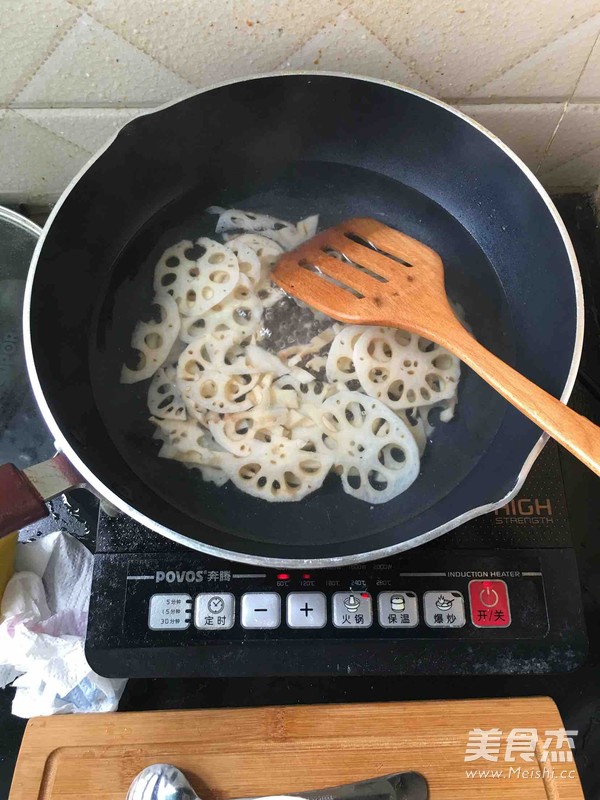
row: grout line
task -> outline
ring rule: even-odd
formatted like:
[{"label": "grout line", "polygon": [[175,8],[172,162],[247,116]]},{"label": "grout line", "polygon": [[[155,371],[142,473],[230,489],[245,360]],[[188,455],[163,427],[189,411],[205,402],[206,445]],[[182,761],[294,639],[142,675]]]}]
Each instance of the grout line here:
[{"label": "grout line", "polygon": [[600,18],[600,14],[596,8],[590,15],[584,18],[574,26],[564,30],[525,56],[512,63],[493,76],[478,85],[471,86],[469,90],[470,94],[481,90],[490,83],[504,76],[513,69],[537,55],[547,48],[587,23],[596,16]]},{"label": "grout line", "polygon": [[399,54],[361,18],[348,8],[347,13],[357,22],[362,26],[394,57],[399,60],[402,64],[410,69],[429,89],[433,93],[438,93],[439,89],[432,82],[430,78],[427,78],[409,62],[406,61],[405,54]]},{"label": "grout line", "polygon": [[[534,171],[536,175],[540,172],[543,162],[548,155],[551,147],[557,135],[560,126],[567,112],[569,106],[574,96],[583,74],[591,58],[593,52],[600,38],[600,30],[593,43],[577,78],[570,96],[566,100],[562,112],[541,156],[539,162]],[[568,158],[567,160],[554,166],[550,172],[567,163],[574,159],[586,154],[591,150],[587,150]],[[592,150],[596,149],[596,145],[590,149]]]},{"label": "grout line", "polygon": [[352,0],[335,0],[336,4],[339,6],[341,11],[349,11],[350,7],[352,3]]},{"label": "grout line", "polygon": [[[0,103],[0,109],[27,110],[44,110],[50,112],[55,111],[60,112],[65,111],[94,110],[125,111],[129,109],[135,109],[146,110],[156,108],[163,104],[172,100],[172,96],[167,96],[162,99],[145,102],[139,100],[131,105],[125,105],[121,102],[104,101],[100,103],[94,102],[55,102],[49,103],[37,102],[23,103],[13,102],[9,104]],[[479,107],[483,108],[494,106],[502,108],[504,106],[562,106],[567,101],[548,98],[538,98],[500,97],[493,100],[485,100],[477,101],[466,98],[460,98],[440,96],[440,100],[450,105],[464,107]],[[600,106],[600,98],[593,98],[574,102],[570,101],[570,106]]]},{"label": "grout line", "polygon": [[[449,97],[441,96],[440,99],[449,104],[454,105],[479,107],[508,105],[515,106],[561,106],[566,102],[566,98],[534,97],[504,96],[500,96],[493,98],[472,99],[468,97]],[[600,97],[589,102],[585,102],[586,105],[600,104]]]},{"label": "grout line", "polygon": [[9,111],[27,122],[32,124],[41,129],[52,134],[56,138],[76,148],[84,154],[88,156],[93,155],[93,151],[87,149],[39,122],[26,116],[16,109],[9,109]]},{"label": "grout line", "polygon": [[600,39],[600,29],[594,41],[586,59],[581,69],[574,86],[573,90],[567,100],[567,104],[571,104],[574,96],[581,81],[583,75],[591,59],[593,53]]},{"label": "grout line", "polygon": [[546,176],[550,175],[558,169],[563,167],[574,161],[591,153],[597,150],[600,150],[600,144],[595,144],[590,147],[588,147],[583,150],[568,157],[567,159],[556,164],[547,172],[543,173]]},{"label": "grout line", "polygon": [[[190,82],[190,80],[182,76],[170,66],[164,63],[158,58],[145,50],[121,32],[116,31],[108,24],[102,21],[94,15],[88,6],[82,12],[82,16],[86,15],[102,28],[109,31],[155,63],[188,85],[192,89],[199,87],[195,84]],[[72,7],[78,7],[71,0],[67,0]]]},{"label": "grout line", "polygon": [[[113,33],[160,66],[164,69],[168,70],[172,74],[189,85],[193,89],[198,89],[206,84],[203,80],[194,83],[152,54],[143,49],[142,47],[131,40],[127,35],[120,31],[116,31],[110,24],[101,20],[92,13],[91,9],[87,8],[84,12],[99,25]],[[311,39],[330,22],[332,18],[328,18],[328,20],[319,24],[319,27],[310,36]],[[342,0],[335,0],[336,4],[339,8],[341,13],[345,11],[347,7]],[[299,51],[304,43],[298,48],[294,49],[286,59],[291,57],[295,53]],[[279,66],[273,66],[273,72],[281,67]],[[73,0],[66,1],[73,5]],[[348,4],[350,0],[345,0]]]},{"label": "grout line", "polygon": [[9,97],[7,101],[7,106],[11,105],[27,87],[50,58],[62,43],[70,32],[81,18],[84,12],[80,8],[69,3],[72,7],[77,9],[79,13],[77,15],[70,24],[66,25],[62,31],[52,43],[50,47],[41,60],[25,80],[24,85],[21,77],[21,85]]},{"label": "grout line", "polygon": [[568,100],[565,100],[563,106],[560,116],[547,142],[536,166],[533,171],[536,176],[539,174],[543,163],[549,152],[550,148],[556,137],[559,127],[565,116],[568,105]]},{"label": "grout line", "polygon": [[0,108],[4,107],[16,110],[42,110],[51,112],[54,111],[105,110],[118,111],[134,108],[147,110],[156,108],[163,104],[173,100],[173,96],[167,96],[160,100],[156,100],[146,103],[142,101],[138,101],[133,105],[123,105],[123,103],[111,103],[107,101],[100,103],[70,102],[56,103],[58,102],[46,103],[22,103],[14,102],[7,106],[0,105]]},{"label": "grout line", "polygon": [[349,7],[350,3],[348,0],[347,4],[342,3],[341,0],[335,0],[336,4],[339,8],[339,13],[334,16],[328,17],[325,21],[321,22],[317,28],[309,35],[305,37],[303,41],[296,47],[295,47],[285,56],[283,60],[274,67],[273,70],[285,69],[286,62],[303,49],[307,43],[313,39],[330,24],[335,21],[345,12],[350,14]]}]

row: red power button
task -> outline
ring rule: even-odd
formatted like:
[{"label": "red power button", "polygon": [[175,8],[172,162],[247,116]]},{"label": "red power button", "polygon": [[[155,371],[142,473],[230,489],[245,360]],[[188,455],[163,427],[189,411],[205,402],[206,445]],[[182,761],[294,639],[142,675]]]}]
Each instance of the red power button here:
[{"label": "red power button", "polygon": [[478,628],[497,627],[508,627],[511,623],[510,609],[507,586],[503,580],[474,580],[469,582],[469,592],[472,623]]}]

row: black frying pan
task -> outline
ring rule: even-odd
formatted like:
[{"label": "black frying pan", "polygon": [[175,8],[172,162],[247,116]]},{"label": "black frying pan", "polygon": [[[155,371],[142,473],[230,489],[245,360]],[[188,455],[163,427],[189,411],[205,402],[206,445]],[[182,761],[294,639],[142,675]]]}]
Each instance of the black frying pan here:
[{"label": "black frying pan", "polygon": [[159,532],[188,546],[237,560],[265,564],[320,566],[366,560],[411,548],[507,501],[521,484],[542,445],[541,432],[472,373],[464,368],[457,414],[453,422],[439,426],[422,462],[421,475],[408,491],[384,505],[372,507],[343,493],[340,481],[332,476],[318,492],[297,503],[270,504],[243,494],[230,484],[220,488],[202,481],[197,472],[157,457],[145,408],[147,384],[120,386],[119,375],[133,325],[151,305],[153,264],[167,245],[214,231],[214,220],[202,212],[208,205],[239,206],[293,220],[318,212],[323,227],[353,216],[373,216],[433,247],[444,259],[449,297],[461,303],[474,333],[483,344],[553,395],[568,399],[579,360],[583,321],[579,274],[570,241],[551,201],[532,175],[500,141],[460,113],[421,94],[389,84],[346,76],[302,73],[249,79],[211,89],[130,122],[67,190],[54,211],[38,247],[29,278],[25,318],[29,370],[40,407],[63,452],[88,484],[121,510]]}]

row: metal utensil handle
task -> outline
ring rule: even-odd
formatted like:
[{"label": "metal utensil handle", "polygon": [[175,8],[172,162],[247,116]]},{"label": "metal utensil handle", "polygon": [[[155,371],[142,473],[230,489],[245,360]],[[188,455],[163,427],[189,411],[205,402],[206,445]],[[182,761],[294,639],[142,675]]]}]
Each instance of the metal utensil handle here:
[{"label": "metal utensil handle", "polygon": [[58,453],[53,458],[22,471],[12,464],[0,465],[0,538],[5,536],[22,527],[48,516],[49,512],[45,502],[69,489],[84,485],[84,481],[67,459],[62,453]]},{"label": "metal utensil handle", "polygon": [[421,774],[416,772],[404,772],[321,790],[299,793],[297,796],[310,800],[426,800],[428,795],[427,782]]},{"label": "metal utensil handle", "polygon": [[[307,800],[427,800],[428,794],[427,782],[421,774],[414,772],[404,772],[325,789],[279,796],[281,798],[303,798]],[[201,800],[180,770],[170,764],[155,764],[142,770],[133,781],[128,791],[126,800]]]}]

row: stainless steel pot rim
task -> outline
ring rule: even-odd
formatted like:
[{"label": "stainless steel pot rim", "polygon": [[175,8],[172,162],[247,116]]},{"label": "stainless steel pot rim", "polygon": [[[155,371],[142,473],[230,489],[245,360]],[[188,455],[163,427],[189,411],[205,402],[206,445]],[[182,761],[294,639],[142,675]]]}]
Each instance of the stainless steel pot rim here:
[{"label": "stainless steel pot rim", "polygon": [[[119,134],[118,131],[82,168],[71,181],[54,207],[35,249],[26,284],[23,319],[26,362],[35,397],[45,421],[56,440],[57,444],[93,490],[121,511],[150,529],[179,544],[218,558],[266,567],[309,568],[330,568],[384,559],[428,542],[481,515],[496,510],[507,503],[517,494],[548,438],[547,434],[541,434],[525,461],[512,490],[500,499],[475,507],[440,526],[408,541],[377,550],[340,557],[307,559],[282,559],[247,555],[198,542],[158,523],[135,508],[109,489],[87,466],[67,441],[49,408],[35,367],[30,328],[30,303],[36,268],[48,229],[74,186],[97,159],[108,149]],[[482,125],[455,108],[422,92],[385,80],[334,71],[277,71],[216,83],[143,113],[145,115],[164,110],[186,99],[222,87],[253,80],[285,76],[324,76],[351,79],[382,85],[414,95],[445,109],[477,129],[505,152],[525,175],[546,205],[560,233],[571,265],[576,300],[577,320],[574,349],[570,369],[560,399],[566,404],[572,392],[580,362],[583,343],[584,323],[583,291],[577,259],[565,226],[553,202],[535,175],[507,145]]]},{"label": "stainless steel pot rim", "polygon": [[0,219],[8,222],[29,232],[39,239],[42,233],[42,228],[23,215],[4,206],[0,206]]}]

